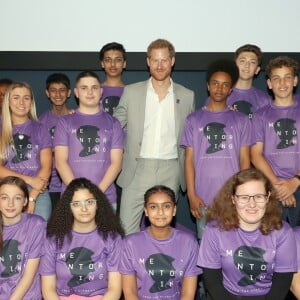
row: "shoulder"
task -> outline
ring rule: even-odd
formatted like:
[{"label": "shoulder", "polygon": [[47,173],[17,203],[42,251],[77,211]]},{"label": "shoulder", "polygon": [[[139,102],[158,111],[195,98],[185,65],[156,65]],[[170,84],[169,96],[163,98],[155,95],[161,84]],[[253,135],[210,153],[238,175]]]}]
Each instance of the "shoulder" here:
[{"label": "shoulder", "polygon": [[173,82],[174,90],[174,91],[177,95],[177,93],[181,94],[180,93],[189,95],[190,96],[194,96],[194,91],[191,91],[193,90],[187,88],[180,84]]},{"label": "shoulder", "polygon": [[39,118],[39,119],[41,122],[48,118],[51,113],[50,111],[46,111],[40,115]]},{"label": "shoulder", "polygon": [[123,244],[128,246],[131,245],[134,247],[137,245],[141,245],[146,243],[149,237],[145,230],[143,230],[143,231],[130,234],[126,236],[123,240]]},{"label": "shoulder", "polygon": [[179,244],[184,245],[186,245],[186,243],[197,243],[196,237],[193,233],[189,232],[179,229],[174,228],[174,236],[179,239],[180,239],[181,243]]},{"label": "shoulder", "polygon": [[24,213],[23,215],[22,226],[26,227],[29,231],[30,232],[40,232],[40,233],[46,230],[47,223],[46,222],[43,218],[37,215],[33,214]]},{"label": "shoulder", "polygon": [[133,91],[137,89],[141,89],[147,87],[148,83],[148,80],[144,81],[142,81],[140,82],[134,83],[127,85],[124,87],[124,91]]},{"label": "shoulder", "polygon": [[277,230],[272,230],[270,234],[277,242],[278,243],[282,242],[280,241],[284,241],[286,240],[291,238],[289,237],[295,236],[293,230],[293,229],[287,222],[283,221],[283,224],[281,229]]}]

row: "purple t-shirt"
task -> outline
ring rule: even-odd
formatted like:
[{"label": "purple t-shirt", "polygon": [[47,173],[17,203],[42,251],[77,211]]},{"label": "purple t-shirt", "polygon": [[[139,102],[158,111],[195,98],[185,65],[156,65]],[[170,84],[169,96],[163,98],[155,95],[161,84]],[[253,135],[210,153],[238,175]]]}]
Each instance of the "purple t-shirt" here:
[{"label": "purple t-shirt", "polygon": [[[45,240],[45,234],[46,222],[40,217],[36,215],[23,213],[21,220],[17,223],[9,226],[3,226],[3,235],[4,245],[3,250],[0,256],[0,299],[9,299],[24,274],[25,268],[29,259],[33,259],[40,258],[43,254],[43,247]],[[40,284],[40,279],[38,271],[31,286],[23,298],[23,300],[42,300]]]},{"label": "purple t-shirt", "polygon": [[222,269],[223,279],[223,285],[230,293],[241,296],[258,296],[267,294],[271,288],[272,282],[272,277],[274,272],[280,273],[297,271],[297,257],[295,240],[292,228],[287,223],[283,223],[282,229],[273,231],[267,235],[263,235],[259,229],[247,232],[239,228],[228,231],[221,231],[218,227],[214,226],[215,222],[211,222],[206,225],[200,247],[198,259],[197,263],[200,267],[212,269]]},{"label": "purple t-shirt", "polygon": [[271,103],[267,106],[257,111],[253,119],[253,130],[255,138],[255,142],[263,142],[264,144],[263,154],[276,176],[282,179],[288,179],[293,177],[300,169],[300,105],[298,101],[296,101],[292,106],[282,107],[276,106]]},{"label": "purple t-shirt", "polygon": [[249,119],[252,119],[253,115],[258,109],[267,105],[272,102],[272,100],[270,96],[266,93],[254,87],[251,88],[246,90],[234,88],[229,96],[228,95],[227,101],[227,105],[231,106],[237,110],[247,115],[248,115]]},{"label": "purple t-shirt", "polygon": [[23,124],[19,125],[15,125],[13,128],[13,137],[15,149],[9,149],[7,161],[4,162],[4,166],[18,173],[23,174],[30,176],[36,176],[39,171],[41,166],[40,161],[40,151],[44,149],[52,147],[51,137],[46,127],[42,124],[32,120],[29,120]]},{"label": "purple t-shirt", "polygon": [[202,108],[191,114],[186,118],[183,134],[181,140],[181,146],[194,148],[195,188],[196,194],[204,200],[205,204],[210,205],[215,195],[227,179],[236,172],[240,170],[240,148],[244,146],[250,146],[253,140],[252,133],[252,125],[249,119],[239,112],[228,109],[222,111],[214,112]]},{"label": "purple t-shirt", "polygon": [[188,233],[175,229],[170,237],[165,240],[157,240],[152,237],[147,229],[143,231],[129,235],[123,240],[122,254],[119,267],[120,274],[132,274],[136,275],[138,295],[140,299],[167,299],[180,300],[182,282],[185,277],[196,276],[201,273],[201,269],[196,265],[198,250],[198,244],[194,236]]},{"label": "purple t-shirt", "polygon": [[298,227],[293,228],[295,236],[297,251],[297,257],[298,271],[300,271],[300,226],[296,226]]},{"label": "purple t-shirt", "polygon": [[113,115],[113,113],[116,107],[118,106],[120,98],[121,97],[123,93],[124,87],[120,87],[118,86],[116,87],[103,85],[102,87],[103,91],[100,104],[101,103],[103,110],[111,115]]},{"label": "purple t-shirt", "polygon": [[[50,134],[52,141],[53,141],[54,136],[55,128],[61,116],[59,116],[50,111],[46,111],[46,112],[42,114],[39,118],[40,122],[46,126]],[[52,170],[51,177],[49,183],[49,191],[52,192],[61,192],[62,181],[61,180],[60,176],[59,176],[55,166],[54,152],[54,148],[53,146],[53,151]]]},{"label": "purple t-shirt", "polygon": [[[73,114],[64,116],[60,118],[55,131],[54,146],[67,146],[69,149],[68,158],[68,162],[74,174],[75,178],[81,177],[85,177],[92,181],[97,186],[102,179],[111,163],[110,152],[113,149],[123,149],[124,141],[124,136],[123,131],[118,120],[106,113],[102,111],[96,114],[92,115],[83,114],[77,111]],[[113,184],[104,192],[111,203],[116,203],[116,192],[115,185]],[[66,185],[63,184],[63,191]]]},{"label": "purple t-shirt", "polygon": [[114,240],[110,235],[106,241],[99,235],[97,229],[87,233],[80,233],[73,231],[71,242],[66,236],[62,249],[56,248],[55,238],[48,238],[45,243],[45,255],[41,258],[40,267],[40,274],[45,276],[50,275],[56,275],[56,291],[59,296],[68,296],[72,294],[89,297],[90,296],[103,295],[107,291],[108,283],[108,272],[118,272],[118,267],[121,250],[121,237],[117,236]]}]

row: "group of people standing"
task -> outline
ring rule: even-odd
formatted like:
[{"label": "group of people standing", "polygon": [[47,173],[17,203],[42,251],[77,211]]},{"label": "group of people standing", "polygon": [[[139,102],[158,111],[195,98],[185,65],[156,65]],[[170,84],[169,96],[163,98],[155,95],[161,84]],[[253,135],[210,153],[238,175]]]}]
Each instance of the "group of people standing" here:
[{"label": "group of people standing", "polygon": [[[120,299],[122,292],[125,299],[195,299],[200,274],[206,293],[198,296],[204,299],[284,299],[289,289],[300,299],[300,284],[297,272],[300,267],[300,241],[296,229],[300,221],[299,198],[300,172],[298,133],[300,129],[299,103],[293,92],[297,82],[298,63],[291,58],[283,56],[272,59],[267,66],[267,84],[273,94],[273,98],[253,87],[253,78],[260,72],[261,52],[257,46],[247,44],[237,49],[235,60],[218,60],[208,66],[206,79],[209,96],[204,106],[195,111],[194,92],[173,81],[171,75],[175,62],[175,48],[168,40],[158,39],[149,44],[147,51],[147,60],[150,76],[148,80],[124,86],[121,75],[126,65],[125,47],[118,43],[107,44],[101,49],[99,58],[107,77],[102,85],[95,71],[83,71],[77,75],[74,92],[79,104],[77,110],[68,110],[66,103],[71,94],[70,81],[66,75],[58,73],[52,74],[46,80],[46,93],[53,107],[37,119],[33,92],[28,84],[21,82],[9,83],[2,104],[0,158],[0,293],[6,299],[92,299]],[[180,186],[183,191],[187,190],[191,213],[197,221],[197,236],[172,226],[177,207],[176,201]],[[150,226],[140,231],[143,214],[148,219]],[[117,199],[119,194],[116,181],[122,190],[119,208]]]}]

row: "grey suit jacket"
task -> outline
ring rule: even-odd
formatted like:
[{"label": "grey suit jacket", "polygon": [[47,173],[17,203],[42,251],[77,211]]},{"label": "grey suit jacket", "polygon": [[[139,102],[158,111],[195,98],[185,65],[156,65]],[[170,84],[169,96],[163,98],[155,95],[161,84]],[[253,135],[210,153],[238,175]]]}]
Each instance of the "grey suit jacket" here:
[{"label": "grey suit jacket", "polygon": [[[149,80],[125,86],[124,92],[116,109],[113,115],[120,121],[122,128],[126,127],[126,132],[125,147],[122,170],[117,181],[121,187],[125,187],[129,185],[133,179],[137,164],[137,159],[140,153],[144,127],[146,97],[147,89]],[[194,111],[195,102],[194,97],[194,92],[178,84],[173,83],[174,92],[175,122],[175,128],[177,136],[177,143],[180,173],[180,183],[183,190],[187,189],[186,188],[184,172],[184,150],[180,146],[180,140],[185,120],[188,114]]]}]

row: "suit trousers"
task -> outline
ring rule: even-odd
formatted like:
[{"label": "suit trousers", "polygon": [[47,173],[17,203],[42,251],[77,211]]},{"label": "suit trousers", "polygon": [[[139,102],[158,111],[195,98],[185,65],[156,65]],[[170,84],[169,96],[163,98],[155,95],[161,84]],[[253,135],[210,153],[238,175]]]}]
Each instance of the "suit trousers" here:
[{"label": "suit trousers", "polygon": [[137,167],[133,180],[127,187],[123,187],[120,208],[120,216],[126,235],[132,233],[140,231],[140,224],[144,208],[144,193],[150,188],[156,185],[164,185],[174,190],[177,196],[179,188],[179,166],[178,159],[170,159],[166,160],[158,159],[152,159],[138,158]]}]

